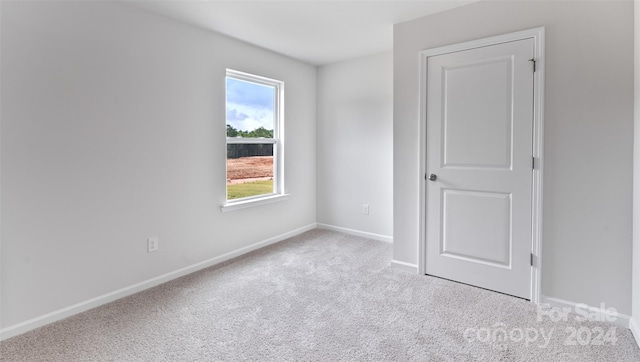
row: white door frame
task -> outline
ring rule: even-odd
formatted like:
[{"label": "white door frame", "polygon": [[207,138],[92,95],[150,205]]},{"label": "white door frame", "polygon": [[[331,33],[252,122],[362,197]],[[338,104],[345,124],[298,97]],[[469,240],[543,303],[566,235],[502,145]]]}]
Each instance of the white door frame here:
[{"label": "white door frame", "polygon": [[534,51],[535,67],[534,80],[533,153],[534,159],[532,191],[532,237],[531,252],[533,256],[533,266],[531,270],[531,302],[539,304],[541,293],[541,257],[542,243],[543,161],[544,79],[545,62],[544,55],[544,43],[545,31],[544,27],[540,27],[507,34],[440,47],[420,51],[420,153],[419,157],[420,167],[419,177],[420,181],[419,197],[420,203],[420,235],[418,248],[419,254],[419,272],[422,276],[426,273],[426,162],[427,98],[427,61],[429,57],[503,43],[527,39],[534,39]]}]

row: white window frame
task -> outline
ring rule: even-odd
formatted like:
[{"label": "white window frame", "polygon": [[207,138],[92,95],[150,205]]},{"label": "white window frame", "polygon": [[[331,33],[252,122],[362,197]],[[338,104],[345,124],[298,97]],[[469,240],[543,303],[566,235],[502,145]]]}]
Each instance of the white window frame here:
[{"label": "white window frame", "polygon": [[[225,202],[221,207],[221,211],[225,212],[284,200],[290,196],[284,193],[284,86],[284,82],[248,73],[226,69],[225,86],[227,77],[247,82],[268,86],[274,88],[274,113],[273,138],[253,138],[231,137],[226,137],[226,145],[233,144],[273,144],[273,156],[274,168],[273,181],[274,189],[272,193],[242,198],[238,199],[228,200],[226,179],[227,173],[225,161]],[[225,92],[225,108],[226,106],[226,90]],[[226,133],[226,117],[225,119],[225,135]]]}]

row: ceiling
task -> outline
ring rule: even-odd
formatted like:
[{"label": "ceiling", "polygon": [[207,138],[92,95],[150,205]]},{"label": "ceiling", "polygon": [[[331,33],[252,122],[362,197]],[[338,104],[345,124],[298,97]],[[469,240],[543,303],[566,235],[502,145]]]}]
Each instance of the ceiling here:
[{"label": "ceiling", "polygon": [[360,0],[338,1],[333,0],[237,1],[126,1],[135,6],[197,26],[205,28],[294,58],[313,65],[323,65],[391,50],[393,45],[393,24],[420,17],[467,4],[478,0],[413,0],[378,1]]}]

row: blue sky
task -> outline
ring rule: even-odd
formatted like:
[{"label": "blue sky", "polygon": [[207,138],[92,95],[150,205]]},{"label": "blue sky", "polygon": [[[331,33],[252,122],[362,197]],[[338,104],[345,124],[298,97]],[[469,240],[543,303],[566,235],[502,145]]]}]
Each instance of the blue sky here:
[{"label": "blue sky", "polygon": [[266,129],[273,130],[274,112],[274,88],[231,78],[227,78],[226,83],[226,122],[238,130],[250,131],[262,126]]}]

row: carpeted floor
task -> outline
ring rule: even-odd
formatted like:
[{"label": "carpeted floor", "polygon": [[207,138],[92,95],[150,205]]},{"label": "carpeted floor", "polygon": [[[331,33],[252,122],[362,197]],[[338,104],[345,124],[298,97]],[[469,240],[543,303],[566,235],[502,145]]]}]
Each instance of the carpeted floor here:
[{"label": "carpeted floor", "polygon": [[391,244],[326,231],[314,230],[223,264],[204,270],[0,343],[0,361],[232,361],[237,360],[318,361],[368,360],[388,361],[640,361],[640,351],[628,330],[602,323],[575,321],[576,315],[553,314],[526,301],[481,289],[426,276],[419,276],[390,268]]}]

